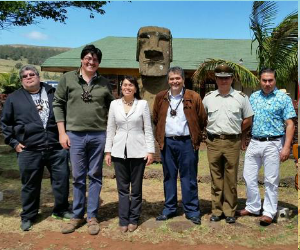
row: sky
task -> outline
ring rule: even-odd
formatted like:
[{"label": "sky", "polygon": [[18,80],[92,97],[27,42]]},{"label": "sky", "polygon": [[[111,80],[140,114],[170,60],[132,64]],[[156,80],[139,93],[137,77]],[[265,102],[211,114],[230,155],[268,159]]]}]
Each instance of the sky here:
[{"label": "sky", "polygon": [[[37,25],[32,25],[24,27],[15,27],[4,31],[0,31],[0,45],[9,44],[22,44],[42,46],[66,47],[75,48],[84,45],[108,36],[127,37],[136,37],[139,28],[145,26],[156,26],[170,28],[173,38],[197,38],[220,39],[252,39],[252,34],[249,28],[249,16],[251,12],[252,1],[134,1],[130,2],[120,1],[112,1],[102,8],[107,12],[103,15],[96,14],[94,19],[90,19],[88,11],[75,9],[69,10],[68,17],[65,25],[51,20],[43,20]],[[294,10],[298,9],[298,1],[278,1],[279,10],[275,24],[277,24],[287,15]]]}]

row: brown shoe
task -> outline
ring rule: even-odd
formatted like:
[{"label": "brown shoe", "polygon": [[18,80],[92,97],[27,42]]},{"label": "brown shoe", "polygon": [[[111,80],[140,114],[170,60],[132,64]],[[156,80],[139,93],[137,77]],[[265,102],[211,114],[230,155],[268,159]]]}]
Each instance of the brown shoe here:
[{"label": "brown shoe", "polygon": [[259,222],[260,220],[260,225],[263,226],[268,226],[272,223],[273,219],[270,217],[263,215],[264,216],[260,217]]},{"label": "brown shoe", "polygon": [[138,225],[136,224],[129,224],[128,227],[129,232],[133,232],[137,229]]},{"label": "brown shoe", "polygon": [[128,230],[128,226],[120,226],[119,228],[121,233],[126,233]]},{"label": "brown shoe", "polygon": [[88,233],[91,235],[97,235],[99,233],[100,229],[99,224],[97,218],[93,217],[94,218],[89,219],[87,223],[88,223]]},{"label": "brown shoe", "polygon": [[237,215],[240,216],[259,216],[255,214],[248,211],[249,210],[244,209],[242,210],[237,211]]},{"label": "brown shoe", "polygon": [[73,218],[65,224],[64,225],[61,232],[64,234],[66,234],[74,232],[75,230],[76,229],[83,225],[85,222],[85,220],[83,219]]}]

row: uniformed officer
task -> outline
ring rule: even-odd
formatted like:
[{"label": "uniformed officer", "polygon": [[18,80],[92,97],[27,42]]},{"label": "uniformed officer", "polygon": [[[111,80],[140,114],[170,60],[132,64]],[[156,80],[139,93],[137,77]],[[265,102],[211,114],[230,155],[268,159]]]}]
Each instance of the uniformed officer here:
[{"label": "uniformed officer", "polygon": [[234,90],[231,86],[233,82],[233,69],[223,62],[215,68],[215,77],[218,89],[207,93],[203,101],[204,106],[208,116],[207,129],[207,152],[212,182],[211,186],[212,204],[212,214],[210,221],[215,222],[219,221],[225,216],[227,223],[235,223],[235,213],[237,205],[237,176],[241,143],[241,133],[252,124],[252,120],[253,112],[247,96],[242,92]]}]

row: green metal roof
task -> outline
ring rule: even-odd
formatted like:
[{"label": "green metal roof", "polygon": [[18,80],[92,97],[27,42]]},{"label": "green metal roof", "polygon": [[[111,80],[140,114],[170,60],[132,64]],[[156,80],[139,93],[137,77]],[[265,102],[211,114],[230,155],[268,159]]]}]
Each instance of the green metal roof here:
[{"label": "green metal roof", "polygon": [[[170,66],[179,66],[186,70],[196,70],[202,62],[210,58],[223,59],[238,63],[241,58],[245,67],[252,71],[256,70],[257,64],[255,53],[256,46],[253,46],[253,51],[251,55],[251,40],[225,39],[202,39],[180,38],[173,38],[173,61]],[[100,68],[119,68],[124,69],[129,68],[138,69],[139,65],[136,59],[136,53],[137,37],[112,37],[110,36],[90,43],[101,49],[103,56]],[[53,67],[57,68],[72,67],[76,68],[80,66],[80,54],[82,49],[85,45],[68,51],[47,59],[41,66],[49,68]]]}]

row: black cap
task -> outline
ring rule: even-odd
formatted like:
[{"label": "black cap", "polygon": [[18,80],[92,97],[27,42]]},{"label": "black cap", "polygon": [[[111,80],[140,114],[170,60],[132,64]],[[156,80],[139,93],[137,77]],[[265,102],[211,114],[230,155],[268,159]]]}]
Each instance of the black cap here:
[{"label": "black cap", "polygon": [[233,76],[233,72],[234,72],[232,68],[230,67],[225,63],[222,63],[218,65],[217,66],[214,71],[215,72],[215,76],[218,77],[229,77]]}]

